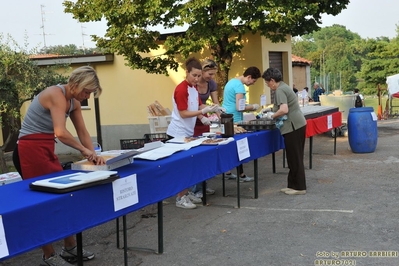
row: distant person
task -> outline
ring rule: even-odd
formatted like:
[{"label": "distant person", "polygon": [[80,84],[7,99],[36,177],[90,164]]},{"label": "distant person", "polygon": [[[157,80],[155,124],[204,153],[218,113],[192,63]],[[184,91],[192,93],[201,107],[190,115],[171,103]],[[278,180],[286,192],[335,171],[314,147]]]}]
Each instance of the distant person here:
[{"label": "distant person", "polygon": [[309,96],[309,88],[308,87],[304,87],[304,89],[307,93],[308,97],[307,95],[308,99],[308,101],[310,102],[314,102],[313,101],[312,97]]},{"label": "distant person", "polygon": [[315,82],[313,87],[314,89],[313,96],[313,100],[314,102],[318,102],[320,101],[319,98],[320,95],[323,94],[323,91],[319,84],[320,83]]},{"label": "distant person", "polygon": [[365,106],[364,102],[364,98],[362,94],[359,93],[359,89],[357,88],[354,89],[355,101],[355,106],[356,108],[360,107],[364,107]]},{"label": "distant person", "polygon": [[321,88],[323,95],[325,93],[325,89],[323,85],[324,84],[320,84],[320,88]]},{"label": "distant person", "polygon": [[298,95],[298,89],[297,89],[295,84],[293,84],[293,90],[296,95]]}]

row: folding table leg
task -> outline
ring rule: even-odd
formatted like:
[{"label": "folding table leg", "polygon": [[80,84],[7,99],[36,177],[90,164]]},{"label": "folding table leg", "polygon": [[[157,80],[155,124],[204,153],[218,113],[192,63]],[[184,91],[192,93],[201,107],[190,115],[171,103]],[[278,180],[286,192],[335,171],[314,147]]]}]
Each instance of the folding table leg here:
[{"label": "folding table leg", "polygon": [[120,241],[119,226],[119,218],[116,218],[116,237],[117,247],[119,250],[120,246]]},{"label": "folding table leg", "polygon": [[203,206],[206,206],[207,201],[206,190],[207,186],[207,182],[205,181],[203,181],[202,184],[202,190],[203,196],[202,198]]},{"label": "folding table leg", "polygon": [[81,232],[77,234],[76,235],[77,251],[77,262],[78,266],[83,266],[83,251],[82,238],[82,234]]},{"label": "folding table leg", "polygon": [[258,197],[258,181],[259,183],[258,176],[258,161],[256,158],[254,161],[254,198],[257,199]]},{"label": "folding table leg", "polygon": [[275,152],[273,152],[272,155],[272,165],[273,173],[276,173],[276,163],[275,156]]},{"label": "folding table leg", "polygon": [[285,168],[286,158],[286,151],[287,150],[283,149],[283,168]]},{"label": "folding table leg", "polygon": [[163,254],[164,249],[163,244],[163,202],[161,201],[157,203],[158,207],[158,254]]},{"label": "folding table leg", "polygon": [[222,189],[223,197],[226,197],[225,188],[225,173],[223,173],[222,176]]},{"label": "folding table leg", "polygon": [[241,173],[238,166],[237,168],[236,168],[237,172],[237,179],[236,177],[237,185],[237,207],[240,208],[240,179],[239,181]]},{"label": "folding table leg", "polygon": [[313,137],[312,135],[309,139],[309,169],[312,169],[312,159],[313,143]]},{"label": "folding table leg", "polygon": [[336,155],[336,144],[337,132],[337,128],[334,128],[335,133],[334,131],[335,134],[334,135],[334,155]]},{"label": "folding table leg", "polygon": [[124,250],[124,266],[128,266],[128,257],[127,253],[128,249],[127,246],[127,230],[126,219],[126,215],[124,215],[123,218],[123,234]]}]

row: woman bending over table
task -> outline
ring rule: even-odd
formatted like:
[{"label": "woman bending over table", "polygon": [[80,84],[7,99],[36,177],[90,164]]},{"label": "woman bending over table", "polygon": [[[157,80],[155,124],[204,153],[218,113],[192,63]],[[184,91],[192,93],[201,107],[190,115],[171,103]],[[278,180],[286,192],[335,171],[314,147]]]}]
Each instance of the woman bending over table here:
[{"label": "woman bending over table", "polygon": [[[55,153],[55,137],[64,144],[80,151],[83,156],[88,160],[98,165],[106,163],[103,158],[96,155],[91,138],[86,128],[81,111],[81,101],[88,99],[92,93],[97,97],[102,91],[96,72],[91,66],[84,66],[76,69],[72,72],[67,84],[59,84],[47,88],[34,97],[23,121],[18,138],[17,144],[13,154],[13,161],[16,168],[23,179],[27,179],[56,172],[63,170],[58,158]],[[77,254],[76,241],[72,235],[64,239],[64,245],[61,254],[57,255],[51,243],[42,247],[43,255],[42,259],[44,264],[54,266],[62,265],[66,266],[77,260]],[[76,140],[66,127],[66,120],[69,116],[76,130],[79,140]],[[83,260],[90,260],[94,258],[94,253],[83,249]]]}]

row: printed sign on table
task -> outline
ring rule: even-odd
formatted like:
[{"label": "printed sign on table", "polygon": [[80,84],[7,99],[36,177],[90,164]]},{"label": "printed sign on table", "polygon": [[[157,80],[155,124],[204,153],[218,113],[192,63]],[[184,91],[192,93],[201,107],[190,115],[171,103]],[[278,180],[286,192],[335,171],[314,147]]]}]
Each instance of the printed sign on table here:
[{"label": "printed sign on table", "polygon": [[248,139],[246,138],[242,138],[244,139],[237,140],[236,142],[238,154],[239,160],[241,161],[249,157],[250,157],[250,152],[248,143]]},{"label": "printed sign on table", "polygon": [[133,205],[138,203],[139,199],[138,198],[138,194],[137,181],[136,174],[134,174],[123,178],[121,178],[116,180],[112,183],[113,187],[114,207],[115,212],[122,209]]},{"label": "printed sign on table", "polygon": [[0,258],[2,258],[8,256],[9,254],[6,238],[5,236],[5,232],[3,222],[1,214],[0,216]]},{"label": "printed sign on table", "polygon": [[327,129],[331,129],[333,126],[332,115],[328,115],[327,118]]}]

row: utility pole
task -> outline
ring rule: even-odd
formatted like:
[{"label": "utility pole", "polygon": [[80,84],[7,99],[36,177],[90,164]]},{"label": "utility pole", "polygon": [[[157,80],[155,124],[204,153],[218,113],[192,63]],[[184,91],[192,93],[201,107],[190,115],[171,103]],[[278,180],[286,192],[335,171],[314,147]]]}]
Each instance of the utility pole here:
[{"label": "utility pole", "polygon": [[85,44],[84,39],[86,35],[87,37],[87,34],[85,34],[83,29],[85,28],[82,23],[80,23],[81,27],[82,43],[82,45],[83,53],[86,54],[85,49]]},{"label": "utility pole", "polygon": [[45,14],[44,10],[43,10],[45,6],[43,5],[41,5],[41,18],[42,22],[41,26],[43,39],[44,47],[45,51],[47,48],[46,43],[46,39],[45,35],[46,36],[44,24],[45,18],[44,16]]},{"label": "utility pole", "polygon": [[340,70],[339,74],[340,88],[340,90],[342,90],[341,83],[341,72]]},{"label": "utility pole", "polygon": [[40,27],[42,30],[43,41],[45,53],[47,53],[46,36],[46,35],[50,35],[45,32],[45,26],[44,24],[45,20],[45,16],[46,12],[44,10],[45,5],[44,7],[44,5],[40,5],[41,7],[41,20],[42,22]]},{"label": "utility pole", "polygon": [[324,79],[323,84],[324,88],[326,86],[326,82],[325,69],[325,52],[323,49],[323,81]]},{"label": "utility pole", "polygon": [[322,78],[322,55],[320,55],[320,70],[319,83],[320,85]]}]

